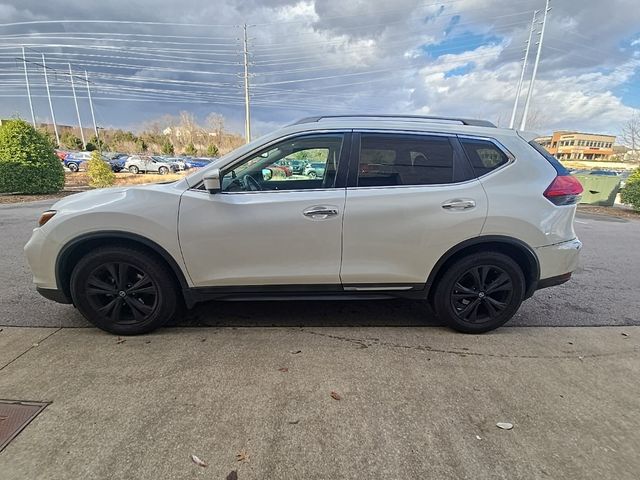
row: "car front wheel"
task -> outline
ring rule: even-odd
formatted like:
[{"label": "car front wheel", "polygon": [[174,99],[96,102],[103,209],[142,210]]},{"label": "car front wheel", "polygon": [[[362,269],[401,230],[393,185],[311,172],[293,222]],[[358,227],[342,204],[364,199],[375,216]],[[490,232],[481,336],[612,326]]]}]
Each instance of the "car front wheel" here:
[{"label": "car front wheel", "polygon": [[494,329],[506,323],[517,311],[523,300],[525,289],[524,275],[518,264],[509,256],[496,252],[486,252],[475,254],[462,258],[449,266],[436,287],[433,303],[437,316],[455,330],[467,333],[483,333]]},{"label": "car front wheel", "polygon": [[74,163],[69,163],[67,166],[71,172],[76,172],[80,169],[79,168],[78,164]]},{"label": "car front wheel", "polygon": [[165,175],[169,173],[169,169],[166,167],[161,167],[158,169],[158,173],[161,175]]},{"label": "car front wheel", "polygon": [[134,174],[138,174],[139,172],[139,168],[137,166],[133,165],[128,168],[128,169],[130,173]]},{"label": "car front wheel", "polygon": [[108,332],[119,335],[133,335],[147,333],[160,327],[172,318],[176,309],[176,289],[172,275],[167,266],[146,252],[134,248],[114,246],[99,248],[82,257],[72,272],[70,284],[73,302],[84,317],[96,326]]}]

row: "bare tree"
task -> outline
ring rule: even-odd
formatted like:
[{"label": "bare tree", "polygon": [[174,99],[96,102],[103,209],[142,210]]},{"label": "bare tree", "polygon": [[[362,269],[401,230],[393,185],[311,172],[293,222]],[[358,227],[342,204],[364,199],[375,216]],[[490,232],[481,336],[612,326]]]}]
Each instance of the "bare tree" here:
[{"label": "bare tree", "polygon": [[623,143],[633,151],[632,155],[637,155],[637,151],[640,146],[640,116],[636,111],[622,127],[620,137]]}]

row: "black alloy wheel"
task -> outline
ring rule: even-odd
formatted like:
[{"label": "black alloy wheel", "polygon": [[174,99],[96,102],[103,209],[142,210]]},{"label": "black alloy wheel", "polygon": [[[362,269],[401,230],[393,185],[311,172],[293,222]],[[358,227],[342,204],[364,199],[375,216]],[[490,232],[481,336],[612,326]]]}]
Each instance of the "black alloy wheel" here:
[{"label": "black alloy wheel", "polygon": [[85,290],[88,302],[96,312],[114,324],[127,324],[143,322],[148,319],[158,304],[158,287],[148,274],[128,263],[111,262],[100,265],[91,272],[86,281]]},{"label": "black alloy wheel", "polygon": [[462,274],[455,283],[450,296],[451,306],[461,320],[471,323],[484,323],[498,318],[510,303],[514,287],[510,276],[502,268],[492,265],[480,265],[471,268]]},{"label": "black alloy wheel", "polygon": [[89,252],[78,261],[71,275],[70,286],[73,303],[87,320],[103,330],[119,335],[133,335],[149,332],[163,325],[172,318],[176,310],[178,286],[169,267],[160,259],[149,252],[132,247],[120,246],[98,248]]},{"label": "black alloy wheel", "polygon": [[526,284],[522,269],[513,258],[498,252],[488,251],[474,253],[460,259],[447,266],[442,276],[434,287],[433,306],[438,317],[443,320],[452,328],[467,333],[483,333],[494,329],[506,323],[518,310],[523,300]]}]

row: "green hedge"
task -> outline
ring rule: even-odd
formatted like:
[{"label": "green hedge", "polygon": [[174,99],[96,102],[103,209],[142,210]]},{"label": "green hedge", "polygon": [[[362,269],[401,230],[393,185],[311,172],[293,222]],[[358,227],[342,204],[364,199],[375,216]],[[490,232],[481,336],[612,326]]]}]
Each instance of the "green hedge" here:
[{"label": "green hedge", "polygon": [[637,169],[634,173],[630,175],[626,182],[625,186],[621,192],[621,199],[623,203],[628,204],[633,206],[634,210],[640,211],[640,169]]},{"label": "green hedge", "polygon": [[30,124],[21,120],[11,120],[3,122],[0,126],[0,193],[42,194],[58,192],[64,187],[64,171],[60,161],[55,154],[53,145],[47,137],[33,128]]}]

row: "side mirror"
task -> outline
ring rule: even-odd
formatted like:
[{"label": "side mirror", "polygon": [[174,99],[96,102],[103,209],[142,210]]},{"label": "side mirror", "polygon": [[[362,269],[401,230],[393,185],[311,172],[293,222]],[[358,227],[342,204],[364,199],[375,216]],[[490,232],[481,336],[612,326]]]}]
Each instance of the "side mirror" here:
[{"label": "side mirror", "polygon": [[207,176],[203,178],[204,188],[211,194],[219,193],[221,190],[221,186],[220,171],[219,169],[215,169],[207,173]]},{"label": "side mirror", "polygon": [[268,181],[272,179],[273,175],[273,171],[269,168],[264,168],[266,169],[262,169],[262,173],[263,181]]}]

